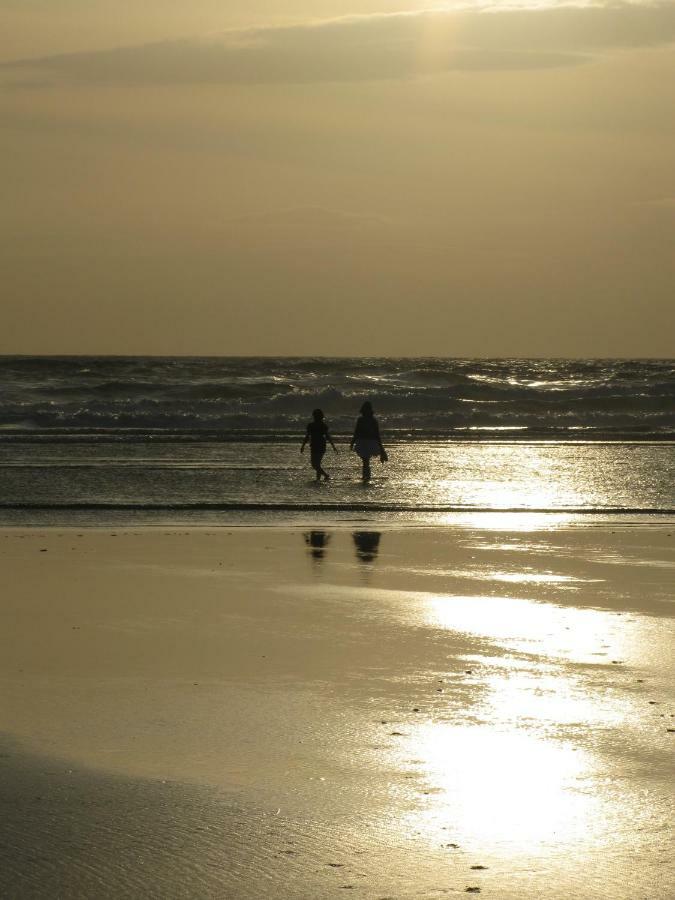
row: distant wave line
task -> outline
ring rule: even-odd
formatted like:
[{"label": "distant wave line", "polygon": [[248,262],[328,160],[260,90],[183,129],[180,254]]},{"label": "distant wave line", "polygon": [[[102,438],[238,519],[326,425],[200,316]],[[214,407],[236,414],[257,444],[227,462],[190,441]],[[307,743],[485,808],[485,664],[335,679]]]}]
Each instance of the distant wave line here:
[{"label": "distant wave line", "polygon": [[148,463],[140,462],[114,462],[106,460],[79,463],[75,463],[46,460],[38,463],[30,463],[0,462],[0,469],[40,470],[45,469],[115,469],[148,471],[156,469],[161,470],[169,469],[206,471],[211,470],[250,471],[297,471],[301,466],[286,466],[270,464],[252,465],[239,465],[196,461],[194,462],[152,461]]},{"label": "distant wave line", "polygon": [[[600,445],[607,444],[642,445],[649,444],[669,446],[675,443],[675,431],[640,431],[628,428],[613,431],[569,428],[552,426],[548,429],[480,429],[473,431],[408,431],[401,429],[386,429],[389,444],[425,443],[430,444],[491,444],[531,444]],[[289,445],[298,441],[299,430],[284,432],[226,432],[203,430],[186,431],[134,429],[126,430],[29,431],[3,430],[0,426],[0,445],[25,444],[64,446],[76,444],[112,444],[120,446],[146,443],[153,445],[182,444],[242,444],[261,445],[268,444]],[[334,431],[333,435],[339,442],[347,442],[352,432]]]},{"label": "distant wave line", "polygon": [[0,509],[11,510],[85,510],[192,511],[208,510],[216,511],[358,512],[461,513],[501,513],[597,515],[675,515],[675,508],[615,507],[605,506],[583,507],[493,507],[465,505],[444,506],[438,505],[412,505],[365,503],[331,503],[319,504],[215,502],[140,503],[110,502],[16,503],[10,502],[0,502]]}]

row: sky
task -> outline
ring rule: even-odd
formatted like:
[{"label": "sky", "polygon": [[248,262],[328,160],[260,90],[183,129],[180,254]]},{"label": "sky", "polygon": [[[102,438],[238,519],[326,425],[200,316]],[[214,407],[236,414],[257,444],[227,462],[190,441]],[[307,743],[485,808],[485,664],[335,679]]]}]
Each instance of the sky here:
[{"label": "sky", "polygon": [[376,0],[88,0],[0,0],[0,274],[0,353],[522,356],[674,356],[675,324],[675,2],[519,2],[446,3]]}]

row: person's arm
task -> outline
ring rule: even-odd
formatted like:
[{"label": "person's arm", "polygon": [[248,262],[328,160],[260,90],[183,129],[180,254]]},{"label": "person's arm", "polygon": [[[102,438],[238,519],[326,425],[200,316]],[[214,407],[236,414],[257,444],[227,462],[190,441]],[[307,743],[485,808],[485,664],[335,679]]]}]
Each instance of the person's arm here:
[{"label": "person's arm", "polygon": [[325,434],[328,441],[331,445],[334,451],[337,453],[337,448],[327,427]]},{"label": "person's arm", "polygon": [[310,437],[310,429],[308,424],[305,436],[300,449],[300,453],[303,453],[306,445]]},{"label": "person's arm", "polygon": [[354,445],[358,435],[360,419],[357,419],[354,430],[352,438],[350,444],[350,451],[354,449]]}]

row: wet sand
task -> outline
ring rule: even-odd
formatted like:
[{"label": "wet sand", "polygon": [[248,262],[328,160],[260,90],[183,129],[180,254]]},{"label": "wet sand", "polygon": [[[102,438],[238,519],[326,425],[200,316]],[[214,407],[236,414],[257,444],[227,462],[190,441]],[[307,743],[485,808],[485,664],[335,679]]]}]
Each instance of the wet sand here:
[{"label": "wet sand", "polygon": [[261,897],[438,897],[472,893],[499,898],[669,898],[672,894],[672,768],[675,733],[674,662],[675,532],[664,527],[521,527],[528,519],[504,517],[493,528],[333,529],[53,530],[0,530],[0,556],[5,585],[0,603],[0,801],[0,895],[14,898]]}]

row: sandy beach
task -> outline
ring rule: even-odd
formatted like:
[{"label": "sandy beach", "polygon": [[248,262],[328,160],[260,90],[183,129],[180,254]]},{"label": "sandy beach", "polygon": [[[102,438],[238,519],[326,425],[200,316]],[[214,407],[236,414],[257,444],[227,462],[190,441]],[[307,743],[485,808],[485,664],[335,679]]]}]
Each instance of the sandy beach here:
[{"label": "sandy beach", "polygon": [[0,895],[13,898],[260,898],[322,898],[350,893],[367,898],[443,897],[474,892],[497,898],[672,898],[672,763],[675,744],[673,637],[675,532],[666,526],[549,526],[538,517],[503,517],[461,528],[258,528],[1,530],[0,547],[4,585],[0,607],[0,801]]},{"label": "sandy beach", "polygon": [[441,900],[476,895],[495,900],[675,900],[675,253],[675,0],[533,0],[430,3],[425,0],[145,0],[0,0],[1,235],[0,438],[0,900]]}]

